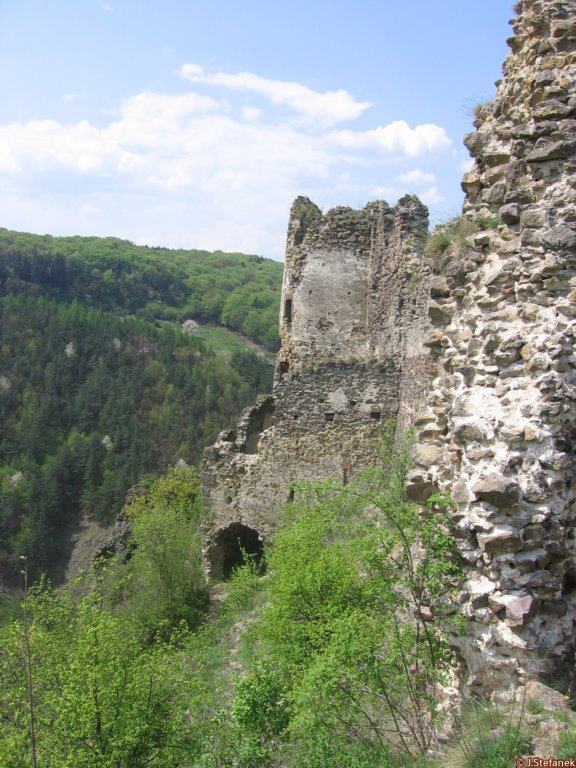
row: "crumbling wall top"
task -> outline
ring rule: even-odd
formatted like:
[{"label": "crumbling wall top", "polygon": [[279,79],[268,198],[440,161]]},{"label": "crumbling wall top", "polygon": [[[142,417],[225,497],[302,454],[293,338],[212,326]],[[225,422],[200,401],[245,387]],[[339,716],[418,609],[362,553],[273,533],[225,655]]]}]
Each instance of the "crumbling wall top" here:
[{"label": "crumbling wall top", "polygon": [[428,228],[428,210],[415,196],[404,196],[394,208],[383,201],[371,202],[360,210],[339,206],[323,214],[316,205],[306,198],[297,198],[292,207],[287,239],[286,262],[281,301],[279,370],[281,375],[297,366],[325,361],[365,361],[374,356],[375,342],[381,317],[375,311],[374,293],[380,290],[382,275],[397,275],[398,279],[389,281],[387,288],[389,302],[393,292],[399,290],[409,254],[423,261],[422,246]]}]

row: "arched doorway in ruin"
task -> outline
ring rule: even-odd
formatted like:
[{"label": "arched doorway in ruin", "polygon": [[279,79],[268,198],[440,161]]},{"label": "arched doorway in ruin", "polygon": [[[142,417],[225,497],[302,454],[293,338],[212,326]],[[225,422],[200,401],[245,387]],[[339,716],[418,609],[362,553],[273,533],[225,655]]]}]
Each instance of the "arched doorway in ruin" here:
[{"label": "arched doorway in ruin", "polygon": [[221,530],[216,534],[208,549],[208,555],[210,574],[215,579],[229,579],[234,569],[242,565],[245,561],[246,554],[262,567],[264,550],[262,538],[256,530],[241,523],[236,522]]}]

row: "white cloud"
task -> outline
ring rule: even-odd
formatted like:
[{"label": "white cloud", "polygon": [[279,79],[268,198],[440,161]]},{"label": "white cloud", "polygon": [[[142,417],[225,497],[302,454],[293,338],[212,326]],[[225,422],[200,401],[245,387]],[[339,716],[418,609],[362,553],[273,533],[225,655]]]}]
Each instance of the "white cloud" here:
[{"label": "white cloud", "polygon": [[474,162],[473,158],[468,160],[463,161],[459,164],[459,168],[460,172],[465,173],[471,171],[474,166]]},{"label": "white cloud", "polygon": [[111,11],[112,7],[111,3],[107,2],[105,1],[107,0],[101,0],[100,5],[102,9],[103,10],[107,12]]},{"label": "white cloud", "polygon": [[122,151],[105,132],[84,121],[73,124],[63,124],[53,120],[35,120],[25,123],[13,123],[0,127],[0,145],[2,149],[1,161],[4,170],[26,170],[38,173],[56,169],[70,170],[84,172],[96,171],[102,168],[107,158],[119,159]]},{"label": "white cloud", "polygon": [[249,106],[244,106],[241,110],[242,117],[249,122],[254,122],[258,121],[261,115],[261,110],[257,108]]},{"label": "white cloud", "polygon": [[66,93],[61,96],[62,101],[67,102],[71,102],[80,100],[85,98],[87,97],[83,94],[73,93]]},{"label": "white cloud", "polygon": [[394,186],[373,186],[370,190],[371,195],[377,198],[386,200],[386,201],[395,203],[405,192],[405,190]]},{"label": "white cloud", "polygon": [[[4,176],[1,196],[4,225],[16,228],[57,233],[111,234],[150,244],[243,250],[280,256],[290,201],[298,194],[307,194],[327,207],[343,203],[359,204],[373,185],[376,166],[383,185],[371,191],[392,201],[419,185],[426,190],[421,197],[432,204],[442,196],[433,185],[435,175],[407,167],[403,174],[399,164],[419,154],[440,154],[450,142],[441,126],[411,126],[401,121],[369,131],[323,131],[321,119],[313,123],[287,121],[284,111],[265,103],[260,109],[249,103],[228,102],[195,92],[169,94],[144,91],[124,100],[103,126],[86,120],[66,123],[47,119],[0,125],[0,170]],[[319,94],[302,87],[320,99],[318,111],[334,121],[337,110]],[[382,175],[383,156],[395,168],[390,177]]]},{"label": "white cloud", "polygon": [[[401,197],[411,192],[409,187],[402,185],[392,185],[388,186],[376,186],[371,188],[371,194],[379,198],[387,200],[388,202],[395,203]],[[444,201],[444,198],[436,187],[431,187],[418,194],[419,199],[427,205],[434,206]],[[408,173],[403,176],[411,175]],[[400,180],[402,177],[398,177]]]},{"label": "white cloud", "polygon": [[453,144],[442,127],[432,124],[424,124],[411,128],[406,121],[400,120],[371,130],[356,132],[348,129],[346,130],[334,131],[327,136],[327,140],[333,144],[351,149],[375,149],[389,154],[396,153],[402,153],[412,157],[449,148]]},{"label": "white cloud", "polygon": [[[375,147],[366,139],[367,133],[380,136],[376,149],[410,156],[442,146],[448,139],[440,126],[417,126],[413,129],[406,123],[394,123],[371,132],[343,132],[324,135],[284,122],[257,122],[259,112],[248,106],[241,110],[243,121],[231,117],[228,106],[208,96],[195,93],[173,94],[143,92],[125,100],[119,109],[118,118],[102,129],[86,121],[65,124],[52,120],[37,120],[0,126],[0,165],[5,170],[15,172],[21,169],[37,172],[59,169],[101,175],[119,174],[132,177],[135,183],[177,189],[196,184],[211,188],[217,183],[227,184],[237,189],[257,180],[270,185],[279,174],[290,177],[322,177],[343,160],[350,164],[366,165]],[[358,157],[358,150],[365,150],[369,157]],[[349,155],[345,152],[349,147],[354,152]]]},{"label": "white cloud", "polygon": [[444,201],[445,198],[443,196],[436,187],[431,187],[418,196],[422,201],[428,205],[436,205]]},{"label": "white cloud", "polygon": [[21,168],[16,156],[14,149],[4,142],[0,142],[0,172],[9,173],[17,173]]},{"label": "white cloud", "polygon": [[181,75],[190,82],[223,87],[235,90],[259,93],[276,105],[289,107],[306,118],[327,125],[355,119],[371,106],[369,102],[359,102],[345,90],[319,92],[299,83],[288,81],[272,80],[249,72],[231,73],[220,72],[208,73],[200,66],[193,64],[184,64],[180,71]]},{"label": "white cloud", "polygon": [[404,184],[416,186],[425,186],[433,183],[437,179],[434,173],[423,172],[421,169],[415,169],[398,176],[398,181]]}]

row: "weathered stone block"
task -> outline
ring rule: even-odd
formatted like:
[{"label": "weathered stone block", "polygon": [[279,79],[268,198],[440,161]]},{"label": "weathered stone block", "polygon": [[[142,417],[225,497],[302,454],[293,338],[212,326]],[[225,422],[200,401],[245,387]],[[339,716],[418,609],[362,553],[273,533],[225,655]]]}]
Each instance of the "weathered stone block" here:
[{"label": "weathered stone block", "polygon": [[429,479],[430,478],[419,470],[413,470],[408,473],[406,480],[406,492],[407,498],[421,504],[425,504],[429,497],[438,491],[437,485]]},{"label": "weathered stone block", "polygon": [[518,203],[508,203],[500,208],[500,216],[503,222],[507,224],[513,225],[518,223],[520,219],[520,208]]},{"label": "weathered stone block", "polygon": [[558,226],[549,230],[542,235],[542,244],[545,246],[554,250],[576,250],[576,231],[568,226]]},{"label": "weathered stone block", "polygon": [[480,499],[500,508],[509,506],[513,504],[518,500],[520,491],[518,484],[512,479],[496,473],[492,473],[487,477],[476,482],[472,487],[474,494]]},{"label": "weathered stone block", "polygon": [[480,545],[487,553],[492,555],[502,553],[518,551],[522,546],[522,540],[520,534],[513,527],[503,525],[494,527],[489,533],[478,533],[478,541]]},{"label": "weathered stone block", "polygon": [[561,140],[563,141],[548,142],[536,147],[536,148],[527,154],[526,159],[529,163],[544,162],[554,160],[560,160],[572,157],[576,152],[576,140]]},{"label": "weathered stone block", "polygon": [[532,596],[527,594],[523,595],[505,594],[494,594],[489,599],[489,605],[495,613],[505,608],[506,616],[506,622],[511,627],[520,627],[524,625],[535,612],[538,604],[537,600]]}]

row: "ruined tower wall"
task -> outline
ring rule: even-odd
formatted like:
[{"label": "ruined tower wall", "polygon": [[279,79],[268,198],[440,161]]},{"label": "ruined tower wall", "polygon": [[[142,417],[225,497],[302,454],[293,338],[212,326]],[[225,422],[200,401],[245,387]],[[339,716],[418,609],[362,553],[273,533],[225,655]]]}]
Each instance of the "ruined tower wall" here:
[{"label": "ruined tower wall", "polygon": [[468,585],[462,604],[471,621],[470,635],[459,642],[469,670],[468,685],[493,691],[553,672],[573,644],[576,613],[576,571],[574,529],[576,402],[576,358],[573,353],[576,325],[576,4],[573,0],[525,0],[518,5],[509,57],[494,102],[479,108],[475,131],[465,141],[476,162],[464,179],[467,241],[453,249],[429,308],[434,326],[426,341],[438,365],[425,412],[419,416],[419,467],[410,477],[409,494],[422,501],[435,488],[451,492],[456,504],[455,518],[461,552],[468,567]]},{"label": "ruined tower wall", "polygon": [[[218,574],[218,533],[235,522],[256,530],[268,540],[296,481],[318,481],[331,476],[346,480],[374,462],[374,451],[383,423],[415,409],[425,393],[423,375],[410,368],[410,386],[404,380],[404,362],[414,363],[423,352],[422,339],[426,332],[429,270],[421,250],[427,231],[427,209],[414,197],[404,197],[394,209],[382,202],[371,203],[361,210],[336,208],[323,215],[311,201],[300,197],[293,204],[289,223],[280,317],[281,342],[272,395],[260,398],[254,407],[246,411],[235,430],[221,433],[215,445],[205,451],[202,481],[211,509],[208,555],[214,573]],[[401,407],[401,399],[411,386],[410,402]]]},{"label": "ruined tower wall", "polygon": [[370,281],[370,347],[377,358],[385,357],[391,353],[397,355],[401,361],[400,366],[397,421],[399,435],[412,426],[416,414],[420,409],[429,384],[429,350],[423,345],[430,323],[428,309],[430,295],[434,293],[434,280],[428,260],[423,257],[422,252],[428,232],[418,206],[412,202],[397,206],[392,224],[380,228],[376,235]]}]

